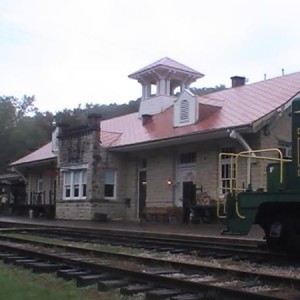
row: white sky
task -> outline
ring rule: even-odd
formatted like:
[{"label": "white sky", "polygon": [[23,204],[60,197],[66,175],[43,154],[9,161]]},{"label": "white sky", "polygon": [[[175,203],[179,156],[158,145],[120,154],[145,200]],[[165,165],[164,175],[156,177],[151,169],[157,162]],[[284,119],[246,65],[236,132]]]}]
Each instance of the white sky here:
[{"label": "white sky", "polygon": [[234,75],[246,76],[248,83],[264,80],[264,74],[269,78],[280,76],[284,67],[285,74],[300,71],[300,0],[293,0],[153,0],[0,0],[0,95],[21,97],[25,95],[36,95],[36,105],[40,110],[56,112],[65,108],[76,108],[79,104],[92,103],[107,104],[115,102],[121,104],[134,100],[141,96],[141,87],[137,81],[128,78],[128,75],[161,58],[167,56],[206,75],[198,81],[192,86],[201,87],[209,87],[222,84],[230,87],[230,77]]}]

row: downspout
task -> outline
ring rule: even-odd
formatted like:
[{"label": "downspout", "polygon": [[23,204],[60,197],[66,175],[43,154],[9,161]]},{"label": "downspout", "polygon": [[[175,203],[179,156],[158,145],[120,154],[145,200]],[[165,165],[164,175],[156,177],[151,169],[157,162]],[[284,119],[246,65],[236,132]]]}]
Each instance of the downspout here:
[{"label": "downspout", "polygon": [[[255,153],[251,152],[253,150],[250,146],[240,134],[234,130],[228,129],[227,130],[228,134],[229,132],[229,137],[237,140],[243,146],[245,150],[250,152],[251,153],[251,156],[254,157],[256,156]],[[251,188],[251,158],[250,156],[247,160],[247,188]]]}]

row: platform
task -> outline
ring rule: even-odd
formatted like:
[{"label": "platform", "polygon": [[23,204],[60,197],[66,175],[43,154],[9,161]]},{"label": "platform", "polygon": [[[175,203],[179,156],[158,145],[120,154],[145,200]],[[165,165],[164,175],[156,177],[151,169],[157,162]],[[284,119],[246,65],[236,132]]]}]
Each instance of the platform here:
[{"label": "platform", "polygon": [[76,228],[84,228],[126,231],[149,232],[174,235],[208,236],[225,238],[246,239],[263,240],[264,234],[263,230],[255,224],[247,236],[222,236],[221,233],[224,228],[224,225],[219,223],[215,224],[176,224],[152,223],[148,222],[142,223],[134,221],[109,221],[105,222],[70,220],[51,220],[39,218],[33,218],[33,219],[21,217],[12,217],[0,216],[0,222],[9,222],[23,224],[25,226],[31,224],[39,224],[43,226],[58,226]]}]

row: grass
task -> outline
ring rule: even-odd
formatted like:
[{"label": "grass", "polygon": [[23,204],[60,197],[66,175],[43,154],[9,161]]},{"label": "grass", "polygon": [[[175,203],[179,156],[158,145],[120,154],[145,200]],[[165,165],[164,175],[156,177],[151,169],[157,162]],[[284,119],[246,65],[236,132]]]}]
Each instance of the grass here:
[{"label": "grass", "polygon": [[105,293],[98,292],[96,287],[82,288],[76,288],[76,287],[73,281],[65,281],[50,274],[34,274],[29,271],[9,265],[9,266],[0,262],[0,300],[32,300],[39,299],[46,300],[89,300],[93,299],[110,300],[114,300],[127,299],[127,298],[114,291]]}]

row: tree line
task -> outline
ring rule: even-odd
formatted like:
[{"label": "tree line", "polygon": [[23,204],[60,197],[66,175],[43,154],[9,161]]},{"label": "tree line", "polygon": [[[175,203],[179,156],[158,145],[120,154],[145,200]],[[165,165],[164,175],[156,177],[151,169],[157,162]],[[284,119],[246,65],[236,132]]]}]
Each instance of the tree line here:
[{"label": "tree line", "polygon": [[[74,122],[78,124],[85,122],[88,114],[93,113],[100,114],[103,120],[135,112],[139,110],[140,99],[133,100],[126,104],[91,104],[87,103],[82,107],[80,104],[77,108],[71,109],[65,109],[55,114],[51,112],[42,112],[35,106],[35,97],[25,95],[20,99],[13,96],[0,96],[0,174],[7,172],[10,163],[26,155],[42,146],[51,140],[51,136],[55,123],[63,123]],[[201,95],[220,90],[225,89],[225,85],[221,85],[214,88],[192,88],[191,91],[195,94]]]}]

